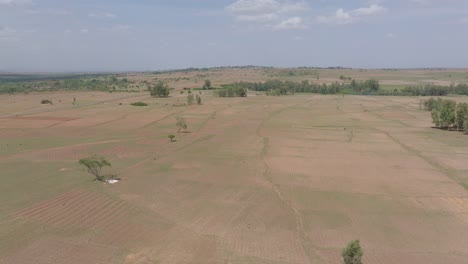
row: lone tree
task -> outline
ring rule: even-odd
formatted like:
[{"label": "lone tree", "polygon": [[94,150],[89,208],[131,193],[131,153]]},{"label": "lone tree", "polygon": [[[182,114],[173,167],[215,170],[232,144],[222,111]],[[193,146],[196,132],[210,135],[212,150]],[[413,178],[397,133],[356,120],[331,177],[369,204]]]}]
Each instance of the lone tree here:
[{"label": "lone tree", "polygon": [[178,128],[178,132],[177,130],[178,134],[182,129],[186,130],[187,129],[187,125],[185,119],[179,116],[177,116],[176,119],[176,125]]},{"label": "lone tree", "polygon": [[170,139],[170,142],[174,142],[175,135],[171,134],[169,136],[168,134],[168,138]]},{"label": "lone tree", "polygon": [[102,182],[104,181],[104,177],[101,173],[102,168],[107,167],[111,167],[111,163],[106,160],[105,158],[96,156],[93,156],[85,158],[79,160],[79,164],[85,167],[89,173],[95,176],[95,180],[101,181]]},{"label": "lone tree", "polygon": [[170,90],[169,86],[163,81],[157,81],[159,82],[155,85],[149,88],[150,91],[150,95],[154,97],[168,97]]},{"label": "lone tree", "polygon": [[205,80],[205,82],[203,88],[204,89],[208,90],[211,89],[211,81],[209,80]]},{"label": "lone tree", "polygon": [[343,249],[342,254],[344,264],[362,264],[362,261],[363,251],[360,245],[360,241],[359,240],[355,240],[353,241],[352,241]]}]

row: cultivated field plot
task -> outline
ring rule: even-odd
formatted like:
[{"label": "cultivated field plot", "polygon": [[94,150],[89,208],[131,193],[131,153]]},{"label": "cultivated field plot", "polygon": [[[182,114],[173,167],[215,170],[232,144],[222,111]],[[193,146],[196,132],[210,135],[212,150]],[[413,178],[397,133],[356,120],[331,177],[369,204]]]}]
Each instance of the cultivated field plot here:
[{"label": "cultivated field plot", "polygon": [[[341,250],[350,240],[360,239],[365,252],[364,263],[468,263],[468,190],[468,137],[460,133],[433,129],[429,113],[419,109],[419,98],[409,97],[334,96],[302,95],[281,97],[251,96],[244,98],[215,98],[203,93],[203,105],[173,106],[186,99],[181,95],[164,99],[152,99],[145,93],[126,94],[90,92],[50,93],[56,105],[46,107],[39,104],[43,94],[0,96],[0,167],[0,264],[93,263],[187,263],[275,264],[341,263]],[[123,179],[116,185],[98,183],[77,165],[79,159],[94,154],[105,156],[114,165],[110,171]],[[184,116],[188,125],[188,133],[176,133],[175,116]],[[134,101],[146,102],[148,107],[129,106]],[[167,134],[176,134],[176,142],[169,142]],[[78,105],[71,105],[74,96]]]}]

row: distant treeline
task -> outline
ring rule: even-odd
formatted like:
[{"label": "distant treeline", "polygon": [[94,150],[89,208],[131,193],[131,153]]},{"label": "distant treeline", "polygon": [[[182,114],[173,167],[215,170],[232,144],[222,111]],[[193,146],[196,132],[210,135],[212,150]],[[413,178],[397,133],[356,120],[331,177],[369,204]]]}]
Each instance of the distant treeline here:
[{"label": "distant treeline", "polygon": [[38,81],[7,82],[0,82],[0,94],[26,93],[34,91],[49,91],[72,90],[106,91],[115,91],[128,89],[130,82],[127,78],[122,78],[120,79],[115,76],[105,78],[67,79]]},{"label": "distant treeline", "polygon": [[270,95],[285,95],[299,93],[335,94],[341,93],[370,94],[377,94],[379,90],[380,86],[377,80],[372,80],[374,79],[361,82],[353,80],[348,84],[335,82],[331,84],[324,84],[312,83],[306,80],[301,82],[274,80],[269,80],[265,82],[240,82],[229,85],[225,85],[224,87],[237,87],[247,89],[253,91],[263,91]]},{"label": "distant treeline", "polygon": [[0,83],[5,82],[21,82],[47,80],[55,80],[74,79],[89,78],[87,79],[103,77],[116,74],[104,73],[89,74],[85,73],[75,74],[24,74],[4,73],[0,73]]},{"label": "distant treeline", "polygon": [[300,82],[274,80],[270,80],[263,82],[239,82],[223,86],[224,88],[233,87],[238,87],[247,89],[251,91],[262,91],[267,93],[267,95],[285,95],[299,93],[334,94],[346,94],[402,96],[444,96],[448,94],[453,94],[468,95],[468,84],[462,84],[447,86],[439,86],[430,84],[414,86],[408,86],[400,90],[396,89],[392,90],[388,90],[382,89],[378,81],[374,79],[369,79],[371,80],[361,81],[352,80],[349,82],[336,82],[329,84],[321,84],[310,82],[307,80]]},{"label": "distant treeline", "polygon": [[449,129],[456,128],[456,130],[464,130],[466,135],[468,132],[468,103],[457,103],[452,100],[439,99],[430,98],[429,100],[420,102],[422,106],[423,105],[425,110],[430,111],[432,116],[433,122],[438,128]]}]

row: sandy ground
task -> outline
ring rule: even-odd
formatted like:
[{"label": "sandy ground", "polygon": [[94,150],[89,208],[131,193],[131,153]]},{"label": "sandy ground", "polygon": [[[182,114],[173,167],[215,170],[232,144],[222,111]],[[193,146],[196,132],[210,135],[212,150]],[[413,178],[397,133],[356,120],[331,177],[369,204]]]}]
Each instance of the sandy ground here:
[{"label": "sandy ground", "polygon": [[[0,122],[0,173],[3,181],[0,189],[0,263],[268,263],[341,263],[340,251],[350,240],[359,239],[365,249],[365,263],[468,263],[468,191],[462,186],[468,183],[468,135],[431,128],[430,114],[419,109],[419,98],[302,95],[283,97],[214,98],[203,94],[204,105],[173,107],[182,97],[156,99],[140,94],[75,93],[79,104],[72,107],[69,93],[51,94],[58,103],[53,106],[38,105],[44,94],[4,96]],[[122,181],[114,185],[96,183],[77,163],[77,159],[93,154],[105,155],[114,165],[108,172],[117,174]],[[188,122],[188,133],[176,133],[175,118],[179,114]],[[148,107],[129,107],[132,101],[147,101]],[[176,142],[170,143],[166,135],[176,134]]]}]

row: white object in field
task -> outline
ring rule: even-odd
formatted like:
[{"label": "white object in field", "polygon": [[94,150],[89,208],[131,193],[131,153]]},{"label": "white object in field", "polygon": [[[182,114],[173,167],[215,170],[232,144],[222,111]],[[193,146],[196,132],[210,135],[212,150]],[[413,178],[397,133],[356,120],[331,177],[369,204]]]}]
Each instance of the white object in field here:
[{"label": "white object in field", "polygon": [[110,179],[105,181],[108,182],[106,183],[113,184],[117,183],[121,180],[114,179]]}]

